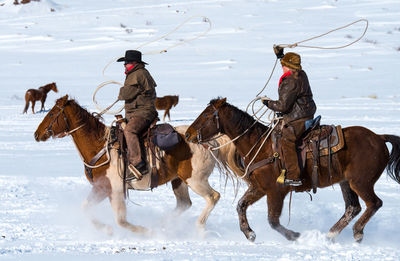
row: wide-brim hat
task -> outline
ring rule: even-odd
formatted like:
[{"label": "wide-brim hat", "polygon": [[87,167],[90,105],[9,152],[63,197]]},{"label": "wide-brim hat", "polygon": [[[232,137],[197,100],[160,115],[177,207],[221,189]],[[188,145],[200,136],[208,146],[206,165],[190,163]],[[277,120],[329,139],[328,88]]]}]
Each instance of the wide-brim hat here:
[{"label": "wide-brim hat", "polygon": [[301,57],[297,53],[291,52],[287,52],[280,61],[282,65],[287,67],[291,69],[300,70],[302,69],[301,62]]},{"label": "wide-brim hat", "polygon": [[128,50],[125,52],[125,56],[118,59],[117,62],[137,62],[147,64],[146,62],[142,61],[142,53],[140,51],[134,50]]}]

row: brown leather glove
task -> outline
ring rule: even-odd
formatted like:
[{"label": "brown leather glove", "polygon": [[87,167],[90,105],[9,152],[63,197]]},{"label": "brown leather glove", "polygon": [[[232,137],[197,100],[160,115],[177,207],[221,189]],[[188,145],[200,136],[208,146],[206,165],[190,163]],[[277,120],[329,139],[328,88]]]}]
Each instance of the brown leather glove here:
[{"label": "brown leather glove", "polygon": [[273,48],[274,52],[276,55],[278,59],[279,59],[283,58],[284,54],[284,48],[278,45],[274,45]]}]

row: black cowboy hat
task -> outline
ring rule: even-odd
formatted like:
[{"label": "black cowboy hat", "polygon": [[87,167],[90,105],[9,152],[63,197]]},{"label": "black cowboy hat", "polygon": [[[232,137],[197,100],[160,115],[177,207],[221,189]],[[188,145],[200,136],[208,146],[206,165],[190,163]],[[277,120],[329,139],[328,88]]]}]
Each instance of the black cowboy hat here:
[{"label": "black cowboy hat", "polygon": [[146,64],[148,63],[143,62],[142,59],[142,53],[140,51],[134,50],[128,50],[125,52],[125,56],[118,59],[117,62],[137,62]]}]

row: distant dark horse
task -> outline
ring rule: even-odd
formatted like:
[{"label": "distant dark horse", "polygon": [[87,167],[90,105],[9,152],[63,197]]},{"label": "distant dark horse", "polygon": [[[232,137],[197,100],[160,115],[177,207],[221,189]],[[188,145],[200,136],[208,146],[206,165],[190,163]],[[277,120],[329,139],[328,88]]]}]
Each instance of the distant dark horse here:
[{"label": "distant dark horse", "polygon": [[55,82],[48,84],[39,88],[40,89],[29,89],[26,91],[25,98],[26,103],[24,108],[23,113],[27,113],[28,108],[29,106],[29,102],[33,103],[32,104],[32,113],[34,113],[35,102],[40,100],[41,102],[41,108],[40,112],[44,110],[44,104],[46,100],[47,96],[47,93],[52,90],[57,93],[58,91],[57,87]]},{"label": "distant dark horse", "polygon": [[158,97],[156,98],[155,105],[157,110],[165,110],[164,116],[163,117],[163,121],[165,121],[165,118],[168,114],[168,118],[170,122],[170,114],[169,112],[171,108],[176,106],[177,105],[179,100],[179,96],[175,96],[168,95],[170,96]]},{"label": "distant dark horse", "polygon": [[[202,143],[213,138],[218,133],[226,134],[231,139],[236,139],[234,143],[246,166],[256,154],[254,163],[267,159],[273,159],[255,170],[250,174],[243,177],[249,187],[238,203],[237,210],[239,217],[240,229],[250,241],[254,241],[256,236],[254,232],[249,226],[246,212],[248,207],[266,195],[268,208],[268,220],[270,225],[289,240],[296,240],[301,234],[288,229],[281,225],[279,220],[282,210],[285,197],[291,189],[299,192],[311,190],[312,186],[312,159],[307,160],[306,167],[302,173],[304,181],[302,186],[294,187],[280,185],[276,181],[280,173],[279,164],[275,164],[277,156],[270,136],[260,149],[258,143],[262,134],[269,130],[267,126],[255,122],[253,117],[226,102],[226,99],[217,99],[212,101],[187,130],[185,136],[188,141]],[[368,129],[358,126],[343,128],[345,147],[337,152],[339,163],[337,167],[330,170],[330,176],[328,166],[321,164],[319,178],[318,187],[326,187],[336,183],[340,184],[345,204],[345,213],[340,219],[330,230],[328,236],[333,239],[351,222],[353,218],[361,212],[359,197],[365,202],[366,210],[353,226],[354,239],[359,243],[363,238],[363,231],[365,226],[370,219],[382,205],[382,200],[377,197],[374,190],[374,185],[386,167],[390,177],[400,184],[400,137],[393,135],[378,135]],[[393,145],[390,156],[385,142],[389,142]],[[254,144],[258,145],[255,150],[251,149]]]}]

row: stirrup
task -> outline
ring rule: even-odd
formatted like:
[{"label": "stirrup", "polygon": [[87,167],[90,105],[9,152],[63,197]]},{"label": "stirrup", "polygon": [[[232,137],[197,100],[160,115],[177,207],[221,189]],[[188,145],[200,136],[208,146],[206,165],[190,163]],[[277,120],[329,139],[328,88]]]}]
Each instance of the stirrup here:
[{"label": "stirrup", "polygon": [[277,178],[276,182],[283,185],[285,184],[286,169],[282,169],[281,172],[280,176]]},{"label": "stirrup", "polygon": [[280,176],[277,178],[276,182],[282,185],[299,186],[303,185],[301,180],[289,179],[286,178],[286,169],[282,169],[281,172]]},{"label": "stirrup", "polygon": [[143,176],[142,173],[131,164],[128,165],[128,170],[134,175],[137,180],[141,180]]},{"label": "stirrup", "polygon": [[302,181],[298,179],[285,179],[284,184],[285,185],[296,186],[300,186],[302,185]]}]

